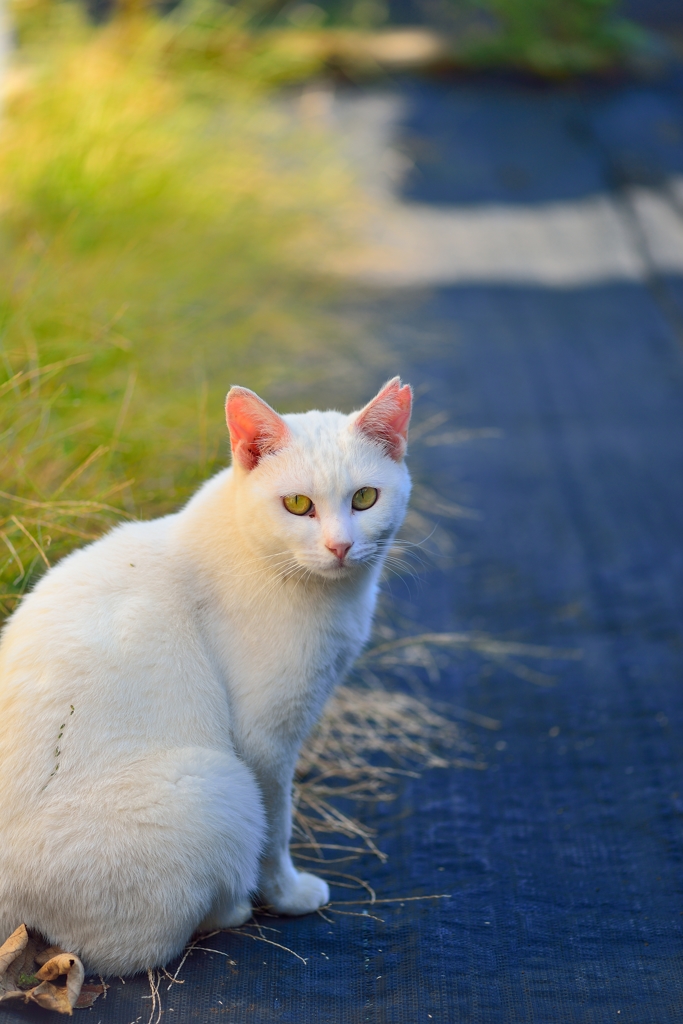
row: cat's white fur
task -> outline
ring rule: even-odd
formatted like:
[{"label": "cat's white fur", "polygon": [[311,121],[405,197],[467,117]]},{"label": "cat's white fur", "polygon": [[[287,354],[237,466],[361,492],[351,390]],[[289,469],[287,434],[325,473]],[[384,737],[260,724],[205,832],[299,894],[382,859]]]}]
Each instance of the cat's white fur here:
[{"label": "cat's white fur", "polygon": [[[402,458],[410,408],[410,391],[394,380],[360,413],[315,412],[280,417],[246,389],[233,389],[232,441],[235,464],[208,481],[179,514],[124,525],[52,567],[7,623],[0,649],[0,942],[22,922],[84,959],[89,970],[124,975],[168,962],[197,929],[237,925],[250,917],[252,892],[284,914],[309,913],[328,901],[328,885],[314,875],[296,871],[289,856],[291,781],[300,744],[316,721],[327,697],[368,638],[384,553],[404,517],[411,484]],[[281,499],[294,492],[314,500],[314,517],[292,515]],[[363,485],[378,488],[379,498],[371,509],[353,512],[350,497]]]}]

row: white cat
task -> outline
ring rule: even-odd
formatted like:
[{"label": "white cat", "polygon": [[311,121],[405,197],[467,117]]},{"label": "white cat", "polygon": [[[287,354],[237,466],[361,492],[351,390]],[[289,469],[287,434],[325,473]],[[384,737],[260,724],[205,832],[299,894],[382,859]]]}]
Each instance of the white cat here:
[{"label": "white cat", "polygon": [[411,486],[404,459],[412,392],[395,377],[360,413],[317,412],[280,416],[250,390],[234,387],[225,402],[234,465],[208,481],[181,512],[154,521],[125,524],[51,569],[8,621],[0,648],[0,942],[22,922],[84,959],[89,970],[122,975],[167,963],[197,930],[239,925],[251,915],[250,894],[256,892],[280,914],[308,914],[329,901],[328,885],[316,876],[295,870],[289,852],[292,777],[300,745],[315,722],[330,692],[368,639],[384,555],[404,517]]}]

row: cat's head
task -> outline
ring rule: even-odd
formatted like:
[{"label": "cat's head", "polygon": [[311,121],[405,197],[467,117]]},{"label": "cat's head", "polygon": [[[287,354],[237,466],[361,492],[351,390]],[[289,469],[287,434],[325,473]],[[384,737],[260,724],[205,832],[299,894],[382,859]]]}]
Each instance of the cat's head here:
[{"label": "cat's head", "polygon": [[234,478],[242,523],[246,523],[258,547],[272,554],[274,565],[299,566],[325,578],[343,578],[380,559],[403,520],[410,492],[410,479],[404,462],[412,397],[411,389],[394,377],[362,410],[346,415],[333,411],[280,415],[250,390],[233,386],[226,399],[226,416],[232,444]]}]

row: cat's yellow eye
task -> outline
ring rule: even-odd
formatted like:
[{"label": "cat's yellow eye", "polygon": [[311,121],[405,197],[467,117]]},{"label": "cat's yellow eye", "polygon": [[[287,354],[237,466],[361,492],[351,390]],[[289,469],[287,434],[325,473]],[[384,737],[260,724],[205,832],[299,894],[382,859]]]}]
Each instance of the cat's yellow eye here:
[{"label": "cat's yellow eye", "polygon": [[308,496],[295,494],[283,497],[283,503],[286,509],[291,513],[299,516],[303,516],[310,512],[313,506],[312,500]]},{"label": "cat's yellow eye", "polygon": [[376,488],[370,487],[362,487],[354,493],[352,500],[352,508],[359,511],[368,509],[374,505],[378,497],[378,492]]}]

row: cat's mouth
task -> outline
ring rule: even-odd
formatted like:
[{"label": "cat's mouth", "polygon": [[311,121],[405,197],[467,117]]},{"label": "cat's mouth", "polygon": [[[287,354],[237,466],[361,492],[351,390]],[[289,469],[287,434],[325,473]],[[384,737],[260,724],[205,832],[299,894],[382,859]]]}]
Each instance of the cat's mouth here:
[{"label": "cat's mouth", "polygon": [[295,555],[296,562],[305,575],[310,575],[329,580],[338,580],[352,576],[362,571],[372,565],[375,553],[374,549],[368,550],[359,548],[359,550],[348,553],[341,559],[334,557],[327,558],[320,554],[309,552]]},{"label": "cat's mouth", "polygon": [[367,560],[359,557],[351,558],[346,557],[342,560],[336,559],[324,562],[311,567],[314,572],[326,579],[341,579],[352,575],[361,570],[366,566]]},{"label": "cat's mouth", "polygon": [[352,563],[345,560],[342,562],[338,561],[322,564],[318,564],[311,567],[314,573],[326,579],[334,579],[341,578],[349,574],[356,567],[355,563]]}]

